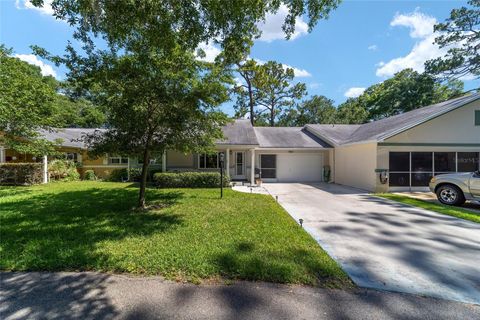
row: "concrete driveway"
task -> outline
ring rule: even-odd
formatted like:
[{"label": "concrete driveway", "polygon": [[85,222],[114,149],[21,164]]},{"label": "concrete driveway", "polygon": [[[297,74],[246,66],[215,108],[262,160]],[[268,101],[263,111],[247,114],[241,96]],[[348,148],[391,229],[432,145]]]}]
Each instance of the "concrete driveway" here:
[{"label": "concrete driveway", "polygon": [[480,224],[451,217],[375,197],[356,189],[332,184],[321,184],[280,183],[262,185],[274,196],[278,196],[279,202],[296,220],[303,219],[305,228],[333,258],[337,260],[358,286],[370,288],[418,294],[472,303],[480,304]]}]

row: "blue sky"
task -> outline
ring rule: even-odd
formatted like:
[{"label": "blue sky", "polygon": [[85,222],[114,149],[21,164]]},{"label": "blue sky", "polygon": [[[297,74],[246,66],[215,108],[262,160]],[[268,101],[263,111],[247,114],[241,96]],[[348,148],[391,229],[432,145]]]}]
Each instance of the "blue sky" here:
[{"label": "blue sky", "polygon": [[[260,61],[275,60],[295,68],[297,81],[305,82],[310,95],[321,94],[333,99],[338,105],[350,96],[358,95],[362,89],[386,79],[407,66],[421,71],[425,60],[442,54],[442,51],[432,44],[433,35],[433,25],[449,16],[451,9],[465,5],[466,1],[363,1],[345,0],[331,15],[330,19],[320,22],[311,33],[306,33],[306,24],[300,18],[297,22],[297,32],[290,41],[284,40],[280,28],[284,15],[282,9],[274,16],[268,17],[266,23],[260,26],[263,31],[262,38],[256,41],[252,50],[251,57]],[[30,45],[35,44],[45,48],[53,53],[60,54],[64,51],[67,40],[71,38],[72,29],[65,23],[54,19],[48,6],[41,10],[32,7],[27,0],[0,0],[0,42],[12,48],[19,57],[32,63],[41,64],[43,72],[53,74],[61,80],[64,75],[65,69],[55,67],[44,61],[40,61],[31,55]],[[464,86],[468,89],[478,86],[478,81],[466,80]],[[213,57],[217,51],[213,46],[206,46],[207,55]],[[224,110],[231,114],[231,104],[225,104]]]}]

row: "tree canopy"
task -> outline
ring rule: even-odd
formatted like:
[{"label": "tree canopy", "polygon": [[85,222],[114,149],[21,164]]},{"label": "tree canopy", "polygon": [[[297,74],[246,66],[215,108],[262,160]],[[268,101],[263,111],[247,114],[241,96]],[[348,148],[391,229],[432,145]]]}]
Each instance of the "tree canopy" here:
[{"label": "tree canopy", "polygon": [[362,95],[348,102],[350,105],[356,103],[368,112],[368,119],[372,120],[376,120],[412,110],[432,104],[444,101],[462,94],[463,90],[463,83],[459,81],[453,81],[443,84],[430,75],[423,73],[419,73],[411,69],[406,69],[397,73],[391,78],[367,88]]},{"label": "tree canopy", "polygon": [[468,7],[462,6],[461,8],[452,10],[449,17],[442,23],[435,25],[434,30],[440,35],[435,39],[435,43],[441,48],[449,48],[446,55],[426,62],[426,72],[444,79],[458,79],[467,76],[474,76],[477,80],[480,76],[480,0],[469,0]]},{"label": "tree canopy", "polygon": [[237,71],[241,75],[246,83],[238,85],[235,89],[237,96],[235,107],[237,117],[242,117],[248,114],[250,118],[255,125],[266,125],[273,126],[277,125],[285,110],[290,109],[297,103],[297,101],[307,94],[305,83],[293,83],[295,75],[293,69],[284,66],[280,63],[273,61],[269,61],[264,64],[258,64],[252,60],[250,60],[241,65]]},{"label": "tree canopy", "polygon": [[40,129],[48,130],[59,123],[55,119],[55,108],[54,104],[56,97],[56,93],[52,83],[53,78],[42,76],[40,68],[27,63],[17,58],[11,56],[12,51],[1,44],[0,52],[0,144],[5,145],[20,152],[28,152],[34,154],[47,154],[53,151],[52,144],[42,139],[39,133]]},{"label": "tree canopy", "polygon": [[310,98],[301,102],[300,104],[291,107],[283,114],[280,117],[279,125],[284,126],[303,126],[307,124],[331,124],[337,122],[337,111],[334,105],[334,101],[324,96],[315,95]]},{"label": "tree canopy", "polygon": [[[221,137],[221,127],[225,122],[225,116],[214,109],[221,103],[227,100],[227,89],[232,80],[226,66],[236,63],[248,54],[253,39],[261,34],[256,25],[265,19],[267,13],[274,13],[282,6],[287,6],[288,12],[283,27],[287,38],[293,34],[297,17],[307,15],[310,29],[338,5],[339,0],[311,0],[289,1],[270,0],[258,1],[239,0],[200,1],[154,0],[133,1],[129,0],[101,1],[53,0],[52,5],[55,17],[65,20],[75,28],[74,38],[82,43],[81,51],[68,42],[65,56],[52,56],[43,48],[33,47],[36,53],[68,68],[67,79],[73,88],[71,95],[90,99],[105,108],[110,129],[106,133],[89,136],[87,140],[96,152],[116,152],[120,154],[142,154],[143,163],[138,205],[145,208],[145,188],[147,171],[151,152],[172,149],[184,151],[197,151],[211,149],[215,139]],[[223,49],[222,59],[213,64],[201,62],[196,59],[203,54],[198,48],[203,43],[215,43]],[[32,0],[33,5],[42,6],[43,0]]]}]

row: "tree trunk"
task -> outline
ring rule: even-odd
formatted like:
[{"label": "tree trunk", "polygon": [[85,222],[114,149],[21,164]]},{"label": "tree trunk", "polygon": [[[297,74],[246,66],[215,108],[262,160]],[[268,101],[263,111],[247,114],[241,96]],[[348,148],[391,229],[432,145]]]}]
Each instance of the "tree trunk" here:
[{"label": "tree trunk", "polygon": [[270,126],[273,127],[274,127],[275,123],[275,110],[273,105],[270,110]]},{"label": "tree trunk", "polygon": [[249,98],[250,116],[250,120],[253,127],[254,125],[254,101],[252,89],[250,81],[247,81],[249,94]]},{"label": "tree trunk", "polygon": [[138,203],[138,207],[141,208],[145,208],[146,206],[145,196],[146,192],[146,188],[147,178],[148,168],[150,160],[150,151],[148,146],[147,146],[144,151],[143,158],[142,173],[141,174],[140,187]]}]

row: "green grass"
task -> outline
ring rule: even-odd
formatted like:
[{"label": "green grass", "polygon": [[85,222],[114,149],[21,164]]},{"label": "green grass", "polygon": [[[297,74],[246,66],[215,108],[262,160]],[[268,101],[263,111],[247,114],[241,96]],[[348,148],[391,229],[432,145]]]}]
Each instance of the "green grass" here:
[{"label": "green grass", "polygon": [[474,212],[460,207],[448,206],[442,204],[416,199],[409,197],[396,194],[384,193],[386,194],[376,194],[378,196],[399,202],[410,205],[422,208],[439,213],[475,222],[480,224],[480,215]]},{"label": "green grass", "polygon": [[219,189],[147,189],[148,203],[164,206],[156,211],[138,211],[132,210],[137,198],[137,187],[128,183],[86,182],[55,183],[31,187],[0,187],[0,270],[94,270],[104,272],[121,272],[152,275],[161,275],[169,279],[198,282],[204,279],[216,281],[240,279],[315,285],[327,287],[348,287],[352,285],[348,277],[341,269],[295,221],[270,196],[240,193],[225,189],[224,199],[219,199]]}]

